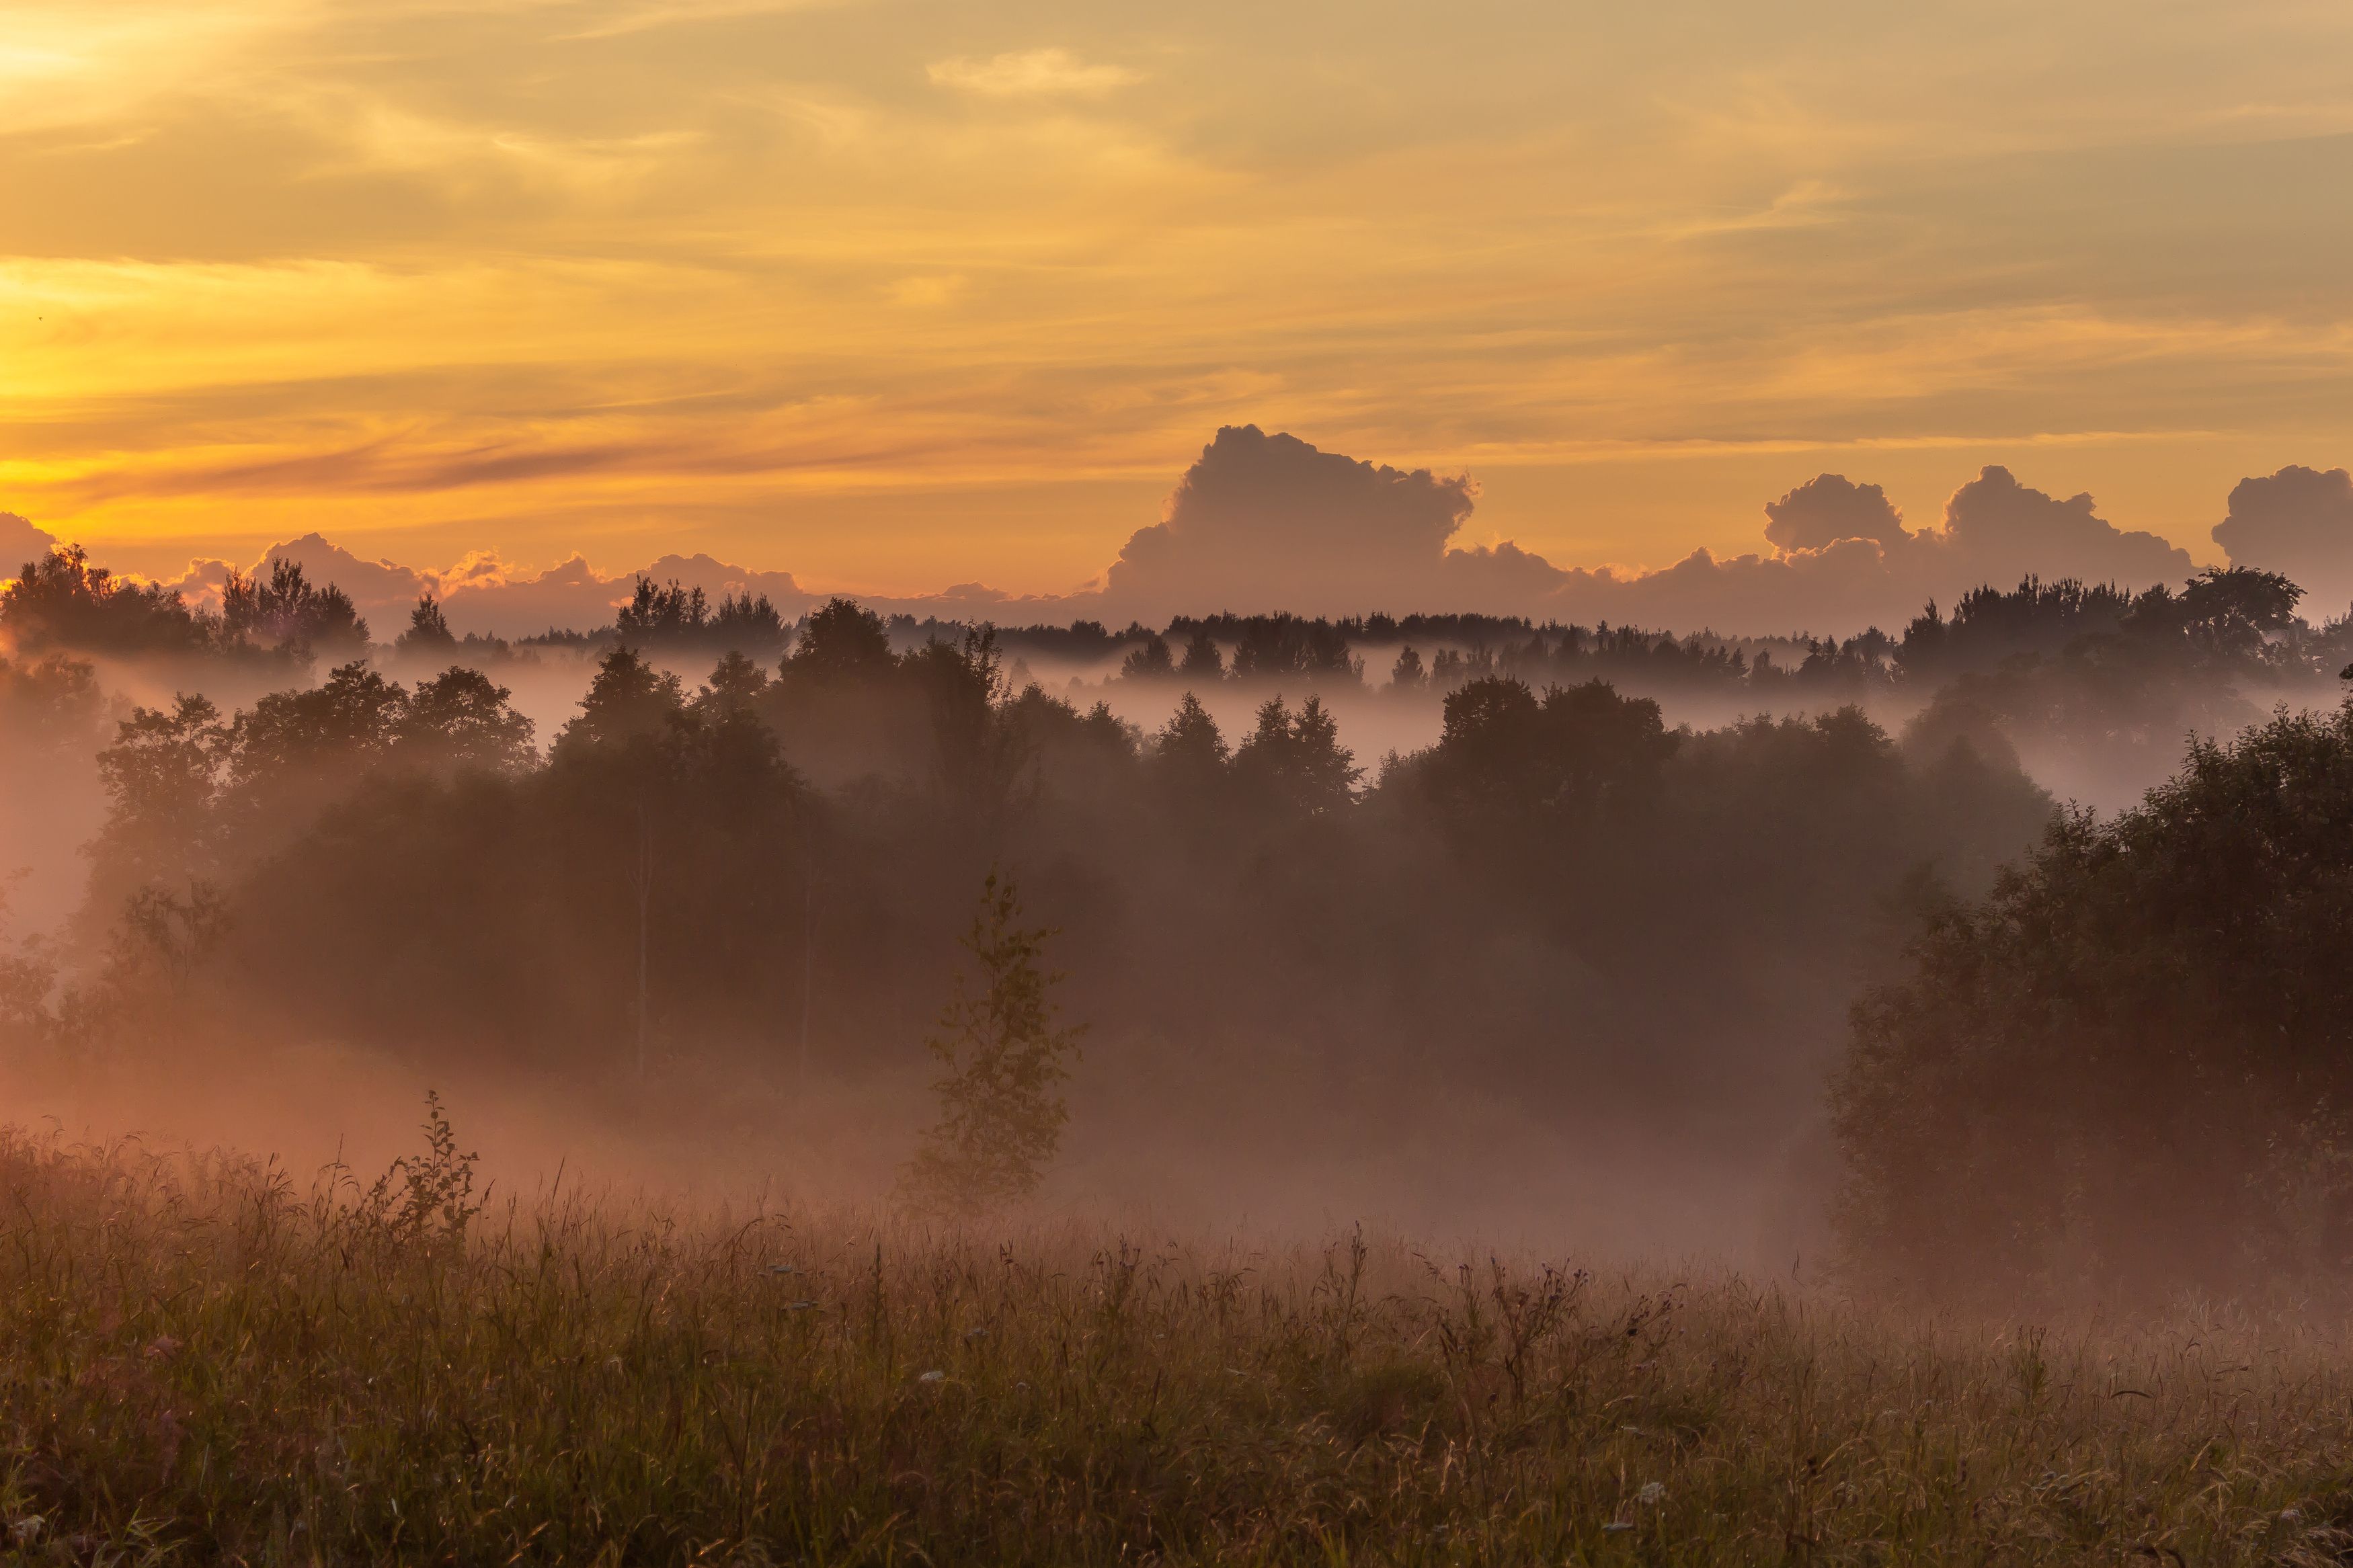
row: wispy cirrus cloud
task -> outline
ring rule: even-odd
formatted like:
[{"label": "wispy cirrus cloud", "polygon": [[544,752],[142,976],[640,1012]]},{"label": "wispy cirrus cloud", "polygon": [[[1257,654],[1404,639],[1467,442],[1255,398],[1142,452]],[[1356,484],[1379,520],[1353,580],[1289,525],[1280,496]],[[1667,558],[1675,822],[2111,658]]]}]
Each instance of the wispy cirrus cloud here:
[{"label": "wispy cirrus cloud", "polygon": [[723,549],[911,589],[953,573],[1047,592],[1097,573],[1208,429],[1253,421],[1412,468],[1482,473],[1481,526],[1556,561],[1667,562],[1755,548],[1754,506],[1867,451],[1890,503],[1921,519],[1980,468],[2065,448],[2065,493],[2092,489],[2120,524],[2199,549],[2232,482],[2297,461],[2329,469],[2353,380],[2353,216],[2326,195],[2352,179],[2353,10],[2299,0],[1931,8],[1467,0],[1437,26],[1409,6],[1328,13],[1219,0],[1139,14],[1059,0],[1009,12],[948,0],[800,4],[798,0],[0,0],[0,507],[121,553],[216,533],[247,546],[323,528],[372,551],[429,533],[437,559],[487,546],[539,561],[617,535],[642,560],[686,520],[728,530]]},{"label": "wispy cirrus cloud", "polygon": [[1100,97],[1145,79],[1142,72],[1113,64],[1088,62],[1068,48],[1051,47],[997,54],[985,60],[961,57],[934,62],[926,67],[927,79],[934,84],[998,98],[1039,97]]}]

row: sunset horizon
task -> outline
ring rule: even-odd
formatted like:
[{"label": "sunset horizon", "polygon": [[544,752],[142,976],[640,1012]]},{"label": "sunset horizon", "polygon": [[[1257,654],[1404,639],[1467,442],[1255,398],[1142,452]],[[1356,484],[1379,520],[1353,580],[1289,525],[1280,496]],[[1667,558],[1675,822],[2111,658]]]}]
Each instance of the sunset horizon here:
[{"label": "sunset horizon", "polygon": [[2242,479],[2343,467],[2353,380],[2343,216],[2321,195],[2353,154],[2343,77],[2353,23],[2327,6],[2017,7],[1899,17],[1820,0],[1762,19],[1695,2],[1632,15],[1593,9],[1256,13],[1214,5],[1131,17],[1042,3],[982,16],[935,5],[519,0],[470,10],[411,0],[367,10],[278,0],[230,5],[11,6],[0,68],[0,509],[153,579],[318,534],[360,556],[437,572],[478,552],[543,570],[579,553],[614,572],[679,552],[892,599],[975,583],[1017,597],[1068,595],[1102,574],[1219,426],[1254,425],[1359,460],[1475,479],[1463,547],[1511,542],[1560,567],[1643,571],[1761,551],[1759,508],[1824,472],[1878,486],[1915,530],[1989,464],[2218,565],[2211,531]]}]

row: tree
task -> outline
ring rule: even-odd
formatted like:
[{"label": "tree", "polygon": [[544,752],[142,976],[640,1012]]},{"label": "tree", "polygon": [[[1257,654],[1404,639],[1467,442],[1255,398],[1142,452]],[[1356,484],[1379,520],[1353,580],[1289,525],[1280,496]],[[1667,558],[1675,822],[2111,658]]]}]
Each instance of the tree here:
[{"label": "tree", "polygon": [[109,819],[84,851],[93,865],[83,913],[77,921],[85,942],[100,941],[127,900],[144,887],[211,876],[216,867],[219,837],[215,816],[231,731],[213,703],[200,695],[181,694],[169,709],[137,708],[117,726],[117,739],[98,755],[98,772],[110,803]]},{"label": "tree", "polygon": [[476,669],[455,666],[433,679],[418,683],[395,725],[396,755],[404,763],[446,769],[512,773],[527,768],[535,758],[533,720],[512,709],[510,691]]},{"label": "tree", "polygon": [[25,873],[18,871],[0,879],[0,1046],[21,1047],[37,1043],[48,1035],[52,1022],[48,1005],[56,976],[56,967],[35,942],[15,941],[9,930],[9,883]]},{"label": "tree", "polygon": [[98,727],[101,696],[92,663],[52,653],[40,660],[16,663],[0,654],[0,739],[13,758],[87,742]]},{"label": "tree", "polygon": [[894,664],[887,630],[880,617],[849,600],[836,597],[810,615],[802,628],[797,647],[786,663],[787,672],[824,678],[871,678],[887,673]]},{"label": "tree", "polygon": [[1588,814],[1606,802],[1648,795],[1660,767],[1677,747],[1677,738],[1664,729],[1661,708],[1651,700],[1623,697],[1600,680],[1549,689],[1541,700],[1516,679],[1492,676],[1471,680],[1445,697],[1442,734],[1430,759],[1429,776],[1436,796],[1460,815],[1550,810]]},{"label": "tree", "polygon": [[554,754],[559,762],[587,752],[660,740],[671,734],[686,706],[679,677],[657,670],[630,647],[621,646],[604,658],[581,704],[581,712],[566,723],[555,741]]},{"label": "tree", "polygon": [[961,808],[968,821],[987,831],[1000,827],[1010,812],[1026,798],[1027,774],[1034,756],[1033,737],[1020,725],[1008,722],[1006,710],[1009,698],[994,626],[967,629],[959,644],[934,639],[908,654],[902,668],[927,697],[934,752],[935,783],[944,797]]},{"label": "tree", "polygon": [[224,630],[232,640],[257,638],[268,645],[329,653],[359,651],[366,647],[371,632],[348,595],[331,583],[322,588],[310,583],[301,564],[281,557],[272,561],[267,579],[232,572],[223,585],[221,618]]},{"label": "tree", "polygon": [[408,628],[394,643],[395,652],[404,656],[438,657],[452,651],[458,647],[458,640],[448,627],[440,603],[430,591],[420,597],[412,611]]},{"label": "tree", "polygon": [[1230,750],[1213,718],[1192,691],[1186,692],[1167,722],[1153,740],[1152,753],[1155,762],[1166,769],[1187,777],[1208,777],[1221,772],[1229,761]]},{"label": "tree", "polygon": [[723,651],[740,653],[749,650],[772,657],[784,647],[788,637],[781,615],[765,594],[754,598],[747,590],[736,595],[723,595],[710,623],[708,641]]},{"label": "tree", "polygon": [[1181,679],[1197,684],[1216,682],[1223,679],[1226,674],[1223,655],[1205,626],[1193,632],[1176,672]]},{"label": "tree", "polygon": [[941,1112],[902,1175],[901,1194],[918,1208],[955,1217],[974,1217],[1031,1196],[1057,1150],[1069,1112],[1058,1087],[1069,1078],[1068,1061],[1076,1055],[1082,1028],[1058,1026],[1060,1010],[1050,992],[1062,977],[1041,968],[1043,947],[1050,929],[1023,927],[1019,897],[1011,879],[993,870],[984,881],[977,912],[962,942],[977,973],[969,977],[961,973],[927,1048],[945,1071],[934,1084]]},{"label": "tree", "polygon": [[1119,674],[1124,679],[1158,679],[1172,677],[1176,670],[1175,661],[1166,637],[1154,632],[1138,647],[1131,650],[1123,661]]},{"label": "tree", "polygon": [[0,591],[0,629],[24,651],[56,647],[123,655],[199,652],[209,647],[208,628],[175,593],[157,585],[127,584],[104,568],[91,565],[82,546],[70,545],[24,564],[20,575]]},{"label": "tree", "polygon": [[1834,1123],[1846,1157],[1841,1220],[1860,1269],[1936,1291],[2072,1278],[2152,1289],[2232,1286],[2254,1267],[2341,1274],[2353,1265],[2353,975],[2342,957],[2353,917],[2353,705],[2331,714],[2282,712],[2226,745],[2198,742],[2175,779],[2112,820],[2073,812],[1981,902],[1933,901],[1900,979],[1870,992],[1854,1011],[1850,1055],[1836,1086]]},{"label": "tree", "polygon": [[311,689],[271,692],[257,700],[251,709],[238,714],[231,729],[228,758],[232,783],[241,788],[280,783],[297,774],[339,765],[344,768],[377,761],[390,749],[407,713],[408,693],[359,660],[335,668],[323,684]]},{"label": "tree", "polygon": [[1309,816],[1331,813],[1350,803],[1364,770],[1354,763],[1353,752],[1338,744],[1336,721],[1317,698],[1310,697],[1293,716],[1277,695],[1258,710],[1255,728],[1236,751],[1232,763],[1237,776],[1269,803]]},{"label": "tree", "polygon": [[1402,649],[1392,669],[1390,684],[1392,689],[1399,693],[1419,691],[1428,689],[1430,677],[1419,652],[1409,645]]},{"label": "tree", "polygon": [[754,711],[760,699],[771,683],[767,672],[742,653],[732,648],[723,655],[690,705],[699,716],[708,719]]}]

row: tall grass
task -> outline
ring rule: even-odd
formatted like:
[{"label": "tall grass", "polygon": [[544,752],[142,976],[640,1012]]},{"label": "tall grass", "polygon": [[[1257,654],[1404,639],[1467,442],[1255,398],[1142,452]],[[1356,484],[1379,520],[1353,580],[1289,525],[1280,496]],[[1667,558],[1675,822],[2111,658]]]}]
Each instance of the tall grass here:
[{"label": "tall grass", "polygon": [[1900,1321],[1726,1278],[1596,1278],[1564,1268],[1438,1257],[1350,1237],[1301,1251],[1133,1242],[1071,1230],[942,1237],[767,1213],[670,1218],[644,1208],[557,1198],[472,1213],[452,1146],[372,1184],[339,1173],[300,1185],[265,1163],[64,1148],[16,1137],[0,1145],[0,1522],[22,1559],[56,1562],[1458,1563],[2101,1560],[2338,1562],[2353,1548],[2353,1412],[2343,1343],[2293,1319],[2188,1314],[2139,1329],[2032,1329]]}]

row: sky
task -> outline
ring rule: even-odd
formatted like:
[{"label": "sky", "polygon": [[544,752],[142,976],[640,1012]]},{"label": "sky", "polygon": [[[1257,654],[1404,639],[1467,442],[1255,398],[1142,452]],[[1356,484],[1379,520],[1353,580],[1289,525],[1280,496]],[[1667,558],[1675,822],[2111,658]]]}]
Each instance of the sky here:
[{"label": "sky", "polygon": [[1252,426],[1402,472],[1469,479],[1455,547],[1511,542],[1558,568],[1668,568],[1695,550],[1773,556],[1764,506],[1828,472],[1876,486],[1911,528],[1936,522],[1988,467],[2211,564],[2234,485],[2296,464],[2330,471],[2353,455],[2353,9],[2336,0],[1851,3],[1847,0],[1133,5],[1055,0],[477,0],[0,1],[0,510],[159,576],[306,536],[436,572],[479,552],[533,571],[582,553],[604,572],[697,552],[820,588],[909,596],[976,583],[1009,595],[1061,595],[1103,582],[1227,426]]}]

